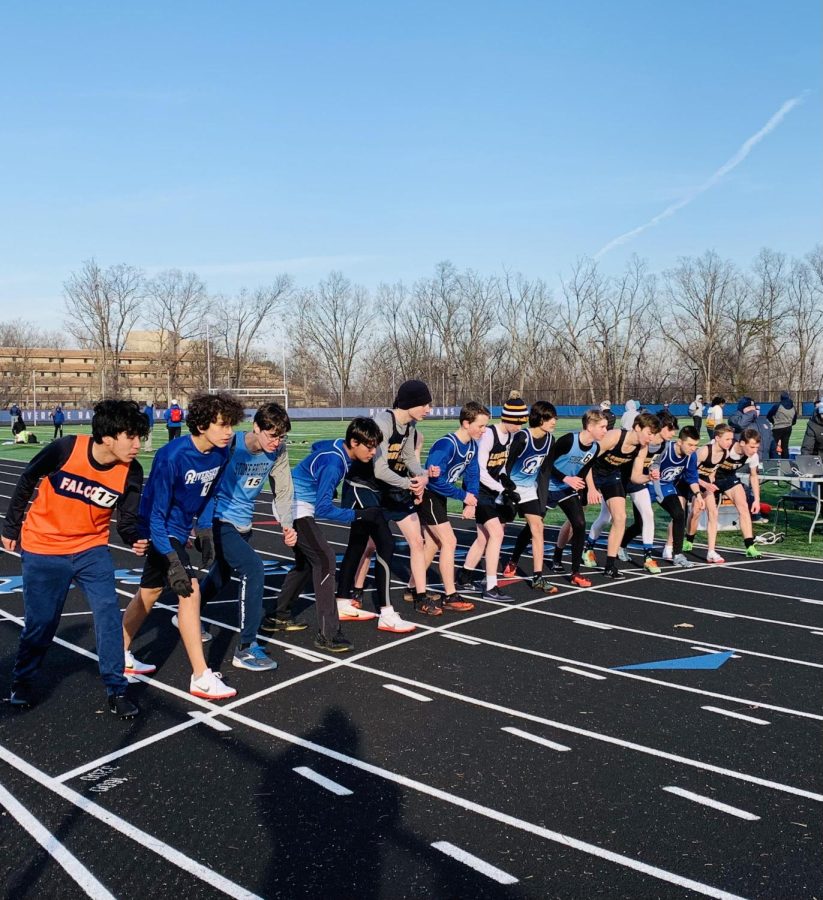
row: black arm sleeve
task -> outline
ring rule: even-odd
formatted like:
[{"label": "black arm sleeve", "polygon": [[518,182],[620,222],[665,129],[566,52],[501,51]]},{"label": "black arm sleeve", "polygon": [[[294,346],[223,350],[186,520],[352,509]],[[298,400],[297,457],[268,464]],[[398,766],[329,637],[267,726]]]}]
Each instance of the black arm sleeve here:
[{"label": "black arm sleeve", "polygon": [[524,431],[520,431],[515,434],[511,440],[508,454],[506,464],[504,468],[506,475],[510,475],[514,463],[522,453],[526,445],[526,435]]},{"label": "black arm sleeve", "polygon": [[143,468],[137,460],[133,460],[130,465],[124,491],[117,504],[118,515],[116,527],[118,534],[126,545],[131,546],[139,539],[139,535],[137,526],[140,497],[143,483]]},{"label": "black arm sleeve", "polygon": [[27,506],[40,479],[57,470],[68,461],[76,441],[76,436],[69,436],[50,443],[33,458],[20,477],[10,501],[3,526],[2,535],[11,540],[18,540]]}]

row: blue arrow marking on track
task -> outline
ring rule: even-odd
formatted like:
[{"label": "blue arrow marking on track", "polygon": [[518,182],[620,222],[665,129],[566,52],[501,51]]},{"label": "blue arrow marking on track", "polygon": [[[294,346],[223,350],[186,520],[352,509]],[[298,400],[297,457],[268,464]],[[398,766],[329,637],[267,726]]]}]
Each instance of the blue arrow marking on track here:
[{"label": "blue arrow marking on track", "polygon": [[718,669],[732,656],[733,651],[725,651],[721,653],[708,653],[697,656],[662,660],[651,662],[615,667],[611,667],[616,670],[639,670],[662,669]]}]

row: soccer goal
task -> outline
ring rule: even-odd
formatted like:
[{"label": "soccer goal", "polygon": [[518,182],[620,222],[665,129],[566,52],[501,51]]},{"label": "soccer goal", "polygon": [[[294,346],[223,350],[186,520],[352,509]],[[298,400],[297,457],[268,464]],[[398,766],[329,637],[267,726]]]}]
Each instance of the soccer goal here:
[{"label": "soccer goal", "polygon": [[237,388],[213,388],[213,390],[221,390],[234,396],[247,408],[255,408],[270,402],[275,402],[287,409],[289,408],[288,395],[288,390],[282,387],[258,388],[235,387]]}]

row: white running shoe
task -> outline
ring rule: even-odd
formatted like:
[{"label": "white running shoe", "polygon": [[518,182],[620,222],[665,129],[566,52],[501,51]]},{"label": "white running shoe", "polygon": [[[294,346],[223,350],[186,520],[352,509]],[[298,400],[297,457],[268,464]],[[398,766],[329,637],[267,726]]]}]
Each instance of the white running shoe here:
[{"label": "white running shoe", "polygon": [[695,563],[687,559],[685,555],[680,553],[673,557],[672,561],[674,566],[681,568],[687,569],[695,567]]},{"label": "white running shoe", "polygon": [[233,688],[223,683],[223,678],[222,674],[207,668],[199,678],[191,677],[190,686],[190,694],[205,699],[214,700],[228,699],[235,696],[237,691]]},{"label": "white running shoe", "polygon": [[124,675],[146,675],[153,674],[156,670],[156,666],[143,663],[136,659],[130,650],[125,650],[125,662]]},{"label": "white running shoe", "polygon": [[619,560],[622,562],[629,562],[630,558],[628,553],[626,549],[621,546],[618,549],[617,555]]},{"label": "white running shoe", "polygon": [[352,606],[349,599],[337,599],[338,616],[341,621],[358,621],[362,622],[372,620],[378,616],[374,613]]},{"label": "white running shoe", "polygon": [[707,562],[717,564],[721,564],[725,563],[725,559],[720,554],[715,551],[709,551],[707,554]]},{"label": "white running shoe", "polygon": [[673,546],[668,544],[664,546],[662,554],[662,560],[672,561],[673,555]]},{"label": "white running shoe", "polygon": [[[201,639],[202,643],[206,643],[212,640],[213,636],[207,631],[205,627],[201,624]],[[175,613],[171,620],[172,625],[179,630],[179,622],[178,617]]]},{"label": "white running shoe", "polygon": [[386,606],[381,610],[378,621],[378,630],[396,633],[407,633],[415,630],[417,626],[402,619],[392,606]]}]

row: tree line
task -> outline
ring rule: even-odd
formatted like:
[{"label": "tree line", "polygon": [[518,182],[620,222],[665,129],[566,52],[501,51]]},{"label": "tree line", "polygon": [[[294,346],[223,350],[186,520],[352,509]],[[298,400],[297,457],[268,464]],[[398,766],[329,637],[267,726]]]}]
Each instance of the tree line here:
[{"label": "tree line", "polygon": [[[292,397],[304,405],[369,406],[388,404],[401,381],[417,376],[429,382],[437,404],[452,405],[469,396],[499,405],[513,387],[528,397],[545,396],[559,403],[621,402],[631,397],[650,403],[692,400],[694,393],[770,398],[787,389],[800,399],[815,399],[823,382],[823,246],[798,259],[764,248],[746,270],[712,252],[681,258],[673,268],[654,274],[640,258],[632,257],[621,271],[609,274],[594,259],[582,258],[561,275],[554,290],[546,280],[508,271],[485,275],[441,261],[432,274],[409,285],[399,281],[368,290],[335,271],[314,286],[301,287],[285,272],[266,285],[227,296],[211,294],[197,273],[169,270],[150,277],[124,262],[104,269],[94,259],[86,262],[64,283],[65,334],[42,332],[22,320],[0,325],[0,345],[7,347],[64,346],[68,337],[79,347],[97,351],[108,395],[128,393],[119,365],[129,332],[136,328],[158,331],[158,357],[172,393],[177,393],[183,365],[203,384],[244,387],[252,366],[269,365],[273,385],[282,379],[280,348],[287,339],[287,376]],[[24,378],[25,352],[18,361]]]}]

